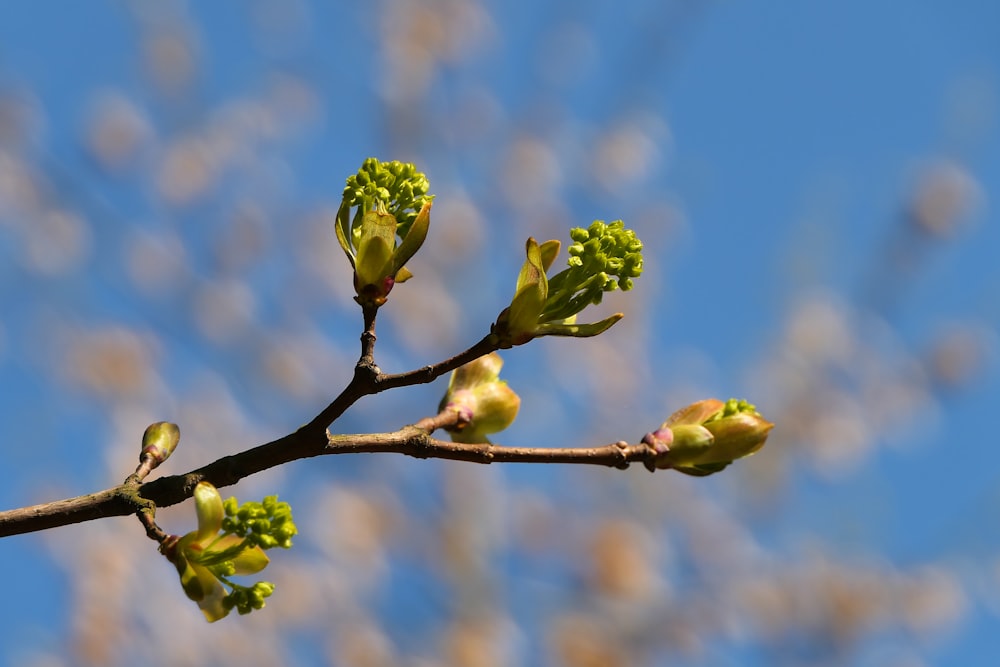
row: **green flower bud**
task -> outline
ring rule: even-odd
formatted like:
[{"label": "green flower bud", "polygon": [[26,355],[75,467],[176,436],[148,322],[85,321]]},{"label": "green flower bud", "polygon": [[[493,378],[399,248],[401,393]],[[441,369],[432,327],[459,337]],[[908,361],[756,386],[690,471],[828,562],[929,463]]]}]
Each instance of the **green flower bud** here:
[{"label": "green flower bud", "polygon": [[278,540],[271,535],[266,533],[258,533],[250,537],[250,540],[256,544],[261,548],[265,550],[279,546]]},{"label": "green flower bud", "polygon": [[489,443],[487,435],[505,430],[515,420],[520,404],[520,398],[505,382],[498,379],[503,362],[498,353],[492,352],[461,367],[453,372],[448,389],[439,406],[440,411],[455,411],[459,416],[459,423],[449,431],[453,442],[470,443]]},{"label": "green flower bud", "polygon": [[255,609],[262,609],[265,605],[265,599],[273,594],[275,588],[273,583],[269,582],[258,582],[251,588],[249,596],[251,606]]},{"label": "green flower bud", "polygon": [[291,538],[297,534],[297,528],[293,522],[284,522],[284,523],[274,530],[272,534],[276,542],[276,545],[286,549],[291,547]]},{"label": "green flower bud", "polygon": [[277,496],[266,496],[262,502],[247,502],[237,507],[234,499],[228,499],[224,505],[225,517],[222,522],[223,531],[245,538],[251,543],[266,549],[277,547],[291,548],[291,538],[299,532],[292,518],[291,508],[287,502],[277,500]]},{"label": "green flower bud", "polygon": [[690,405],[676,412],[654,432],[646,435],[642,441],[654,452],[654,458],[646,463],[648,469],[675,469],[686,474],[704,476],[720,471],[737,459],[753,454],[762,447],[774,425],[763,418],[752,405],[744,400],[731,399],[724,403],[717,399],[707,399]]},{"label": "green flower bud", "polygon": [[157,422],[148,426],[143,435],[142,446],[140,457],[140,463],[148,457],[152,460],[154,468],[165,461],[174,451],[179,441],[180,434],[178,425],[170,422]]}]

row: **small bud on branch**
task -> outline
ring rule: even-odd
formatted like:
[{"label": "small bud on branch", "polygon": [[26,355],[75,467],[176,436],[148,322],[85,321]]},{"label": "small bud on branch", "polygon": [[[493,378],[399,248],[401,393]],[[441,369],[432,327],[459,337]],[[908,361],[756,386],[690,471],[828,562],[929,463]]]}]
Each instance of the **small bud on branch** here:
[{"label": "small bud on branch", "polygon": [[492,352],[453,371],[448,389],[439,406],[440,411],[455,411],[458,416],[457,424],[447,429],[453,441],[463,443],[490,443],[486,435],[499,432],[509,427],[516,417],[520,406],[520,397],[503,381],[498,378],[503,362],[498,353]]},{"label": "small bud on branch", "polygon": [[674,413],[655,431],[646,435],[642,440],[654,454],[654,459],[645,461],[648,469],[672,469],[694,476],[706,476],[722,470],[735,460],[753,454],[763,446],[774,424],[764,419],[753,405],[744,400],[731,399],[725,402],[715,399],[706,399],[690,405]]}]

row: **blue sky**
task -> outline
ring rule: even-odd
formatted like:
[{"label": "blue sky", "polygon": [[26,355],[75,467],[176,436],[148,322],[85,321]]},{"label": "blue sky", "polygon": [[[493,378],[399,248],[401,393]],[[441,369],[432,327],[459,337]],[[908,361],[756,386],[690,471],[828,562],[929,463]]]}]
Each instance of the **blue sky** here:
[{"label": "blue sky", "polygon": [[[431,179],[438,233],[379,325],[383,367],[400,371],[442,358],[475,341],[510,296],[527,234],[548,238],[596,218],[624,218],[646,242],[647,271],[633,293],[608,300],[628,318],[598,342],[548,341],[509,352],[505,369],[525,405],[503,442],[563,445],[581,439],[639,438],[672,410],[705,395],[745,395],[778,423],[773,442],[752,460],[696,484],[662,475],[761,551],[762,572],[832,563],[909,581],[940,572],[943,622],[913,642],[907,633],[925,626],[867,619],[845,649],[806,627],[773,637],[744,619],[693,654],[652,651],[648,664],[980,664],[994,650],[1000,542],[993,530],[998,463],[990,423],[998,396],[996,348],[1000,238],[993,207],[1000,166],[997,126],[1000,6],[987,2],[635,2],[621,3],[384,3],[346,8],[334,3],[171,3],[155,11],[124,3],[0,7],[0,95],[13,110],[15,134],[0,137],[0,412],[2,427],[0,506],[11,507],[111,486],[132,471],[121,468],[124,432],[144,417],[177,419],[208,451],[187,450],[168,475],[291,430],[317,412],[350,375],[358,319],[341,280],[344,261],[322,225],[346,178],[367,155],[416,161]],[[366,460],[294,465],[236,493],[279,492],[306,508],[324,488],[391,488],[404,524],[384,548],[385,564],[357,604],[385,626],[400,657],[434,652],[426,640],[457,610],[462,586],[426,564],[419,524],[449,518],[450,467],[406,460],[383,465]],[[65,538],[16,537],[0,543],[0,562],[13,577],[0,616],[0,663],[25,665],[50,652],[69,665],[80,643],[80,568],[52,555],[91,534],[64,528]],[[583,599],[585,571],[554,556],[515,549],[516,538],[466,527],[480,539],[505,593],[492,601],[512,619],[511,664],[542,664],[547,638],[532,625]],[[636,517],[650,481],[628,472],[513,467],[471,478],[488,499],[576,508],[567,521],[567,545],[587,534],[588,514]],[[654,538],[659,577],[682,595],[718,594],[686,545],[692,528],[672,511],[646,511],[639,523]],[[434,409],[441,383],[365,401],[337,427],[347,433],[395,428]],[[924,234],[909,213],[922,195],[956,199],[942,234]],[[109,117],[136,132],[120,164],[93,146],[99,123]],[[302,665],[336,653],[308,628],[283,635]],[[166,585],[177,586],[134,522],[116,525]],[[119,375],[87,362],[102,355],[125,361]],[[27,197],[12,175],[28,174],[37,194]],[[169,515],[173,530],[186,530],[182,510]],[[514,521],[500,511],[495,521],[515,534]]]}]

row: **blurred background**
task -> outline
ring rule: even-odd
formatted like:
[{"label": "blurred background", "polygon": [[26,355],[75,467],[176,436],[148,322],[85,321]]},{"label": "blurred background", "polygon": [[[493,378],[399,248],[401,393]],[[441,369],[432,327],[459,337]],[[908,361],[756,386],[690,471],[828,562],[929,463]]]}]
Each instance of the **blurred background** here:
[{"label": "blurred background", "polygon": [[[0,605],[0,664],[36,667],[71,665],[332,665],[345,666],[976,665],[993,663],[1000,609],[1000,451],[996,435],[1000,236],[991,205],[1000,176],[997,2],[651,0],[535,3],[464,0],[6,3],[0,16],[0,508],[12,508],[108,488],[133,472],[144,426],[159,419],[179,422],[182,444],[161,473],[177,474],[291,431],[321,410],[349,380],[359,349],[360,315],[332,222],[345,180],[368,155],[417,163],[437,196],[429,239],[380,316],[377,361],[386,372],[402,372],[452,355],[479,339],[512,295],[526,237],[568,239],[568,228],[621,217],[645,242],[646,270],[630,294],[612,294],[590,319],[621,310],[627,319],[596,340],[545,339],[505,353],[504,375],[524,399],[517,423],[495,440],[503,444],[567,446],[638,440],[676,409],[701,397],[747,397],[777,426],[765,450],[711,478],[581,467],[476,465],[375,455],[302,460],[223,490],[244,500],[275,492],[292,503],[301,533],[292,551],[275,553],[266,576],[278,586],[264,611],[208,625],[134,518],[117,518],[0,540],[5,599]],[[433,413],[447,383],[443,380],[365,399],[334,426],[339,433],[388,431]],[[194,528],[192,505],[161,510],[160,525],[176,534]]]}]

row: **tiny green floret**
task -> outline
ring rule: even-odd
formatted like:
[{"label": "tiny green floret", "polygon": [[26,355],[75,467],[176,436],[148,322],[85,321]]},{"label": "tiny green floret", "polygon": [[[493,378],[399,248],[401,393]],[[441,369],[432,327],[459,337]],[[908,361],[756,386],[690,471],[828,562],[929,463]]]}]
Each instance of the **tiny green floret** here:
[{"label": "tiny green floret", "polygon": [[265,598],[269,597],[274,591],[275,587],[272,582],[256,582],[251,588],[231,583],[232,591],[222,602],[227,612],[235,608],[240,615],[245,615],[250,613],[254,610],[262,609],[265,605]]},{"label": "tiny green floret", "polygon": [[705,422],[706,424],[739,414],[747,414],[755,416],[760,416],[755,406],[745,399],[740,399],[730,398],[725,403],[721,409],[708,418]]},{"label": "tiny green floret", "polygon": [[225,516],[222,521],[223,531],[242,537],[264,549],[279,547],[287,549],[291,547],[291,538],[299,532],[292,518],[290,505],[286,502],[277,500],[277,496],[266,496],[262,502],[246,502],[238,506],[235,497],[230,497],[224,504]]}]

